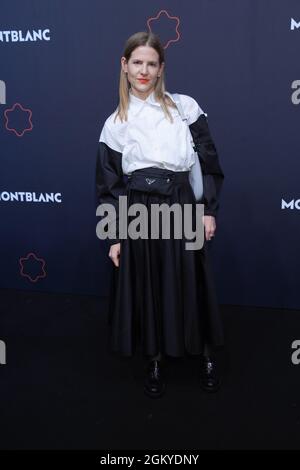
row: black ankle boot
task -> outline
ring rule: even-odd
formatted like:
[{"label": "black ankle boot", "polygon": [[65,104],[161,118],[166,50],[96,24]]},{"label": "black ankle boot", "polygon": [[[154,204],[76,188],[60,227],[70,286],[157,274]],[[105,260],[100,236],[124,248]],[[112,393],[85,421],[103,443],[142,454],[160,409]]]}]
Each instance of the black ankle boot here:
[{"label": "black ankle boot", "polygon": [[220,379],[218,375],[216,365],[216,361],[211,358],[213,357],[202,355],[200,361],[200,381],[202,389],[208,392],[215,392],[219,389],[221,384]]},{"label": "black ankle boot", "polygon": [[161,396],[164,392],[165,388],[165,384],[162,375],[161,371],[160,362],[156,360],[151,360],[147,367],[146,375],[144,383],[144,392],[152,398],[156,398]]}]

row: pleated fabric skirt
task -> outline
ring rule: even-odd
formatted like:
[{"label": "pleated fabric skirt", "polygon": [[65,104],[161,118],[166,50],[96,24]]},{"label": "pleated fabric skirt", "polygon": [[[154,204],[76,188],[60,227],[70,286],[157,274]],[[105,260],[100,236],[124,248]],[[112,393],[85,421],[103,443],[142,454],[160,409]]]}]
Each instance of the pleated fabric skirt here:
[{"label": "pleated fabric skirt", "polygon": [[[171,222],[171,239],[163,239],[160,232],[158,239],[129,238],[121,240],[119,267],[113,265],[109,301],[109,307],[110,351],[125,356],[132,356],[138,351],[149,357],[159,353],[173,357],[182,357],[188,355],[195,355],[203,353],[205,344],[212,348],[217,348],[223,345],[223,329],[209,257],[208,242],[206,241],[200,250],[186,250],[185,243],[192,240],[174,238]],[[164,175],[176,174],[172,192],[169,196],[130,189],[127,183],[127,200],[128,206],[135,203],[141,203],[146,206],[150,215],[152,205],[165,203],[169,206],[178,202],[184,211],[184,204],[193,204],[193,219],[195,224],[196,202],[189,180],[188,172],[178,172],[152,167],[151,174]],[[148,224],[149,235],[151,232],[151,218],[149,214]],[[138,170],[147,176],[147,169]]]}]

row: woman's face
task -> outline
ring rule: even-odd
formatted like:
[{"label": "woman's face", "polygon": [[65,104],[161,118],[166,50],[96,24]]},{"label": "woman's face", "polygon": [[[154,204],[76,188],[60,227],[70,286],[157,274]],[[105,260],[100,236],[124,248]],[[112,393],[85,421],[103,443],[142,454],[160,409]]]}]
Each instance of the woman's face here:
[{"label": "woman's face", "polygon": [[154,48],[147,46],[140,46],[132,51],[130,58],[127,63],[125,56],[121,58],[121,63],[123,71],[127,73],[128,80],[131,85],[131,90],[134,95],[142,99],[146,99],[151,93],[153,91],[158,78],[161,74],[165,63],[159,64],[159,56],[157,52]]}]

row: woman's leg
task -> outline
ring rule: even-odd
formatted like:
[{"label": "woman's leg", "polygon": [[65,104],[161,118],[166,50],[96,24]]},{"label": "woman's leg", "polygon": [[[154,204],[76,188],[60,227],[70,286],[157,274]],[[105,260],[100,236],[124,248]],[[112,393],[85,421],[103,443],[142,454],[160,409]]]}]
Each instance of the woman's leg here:
[{"label": "woman's leg", "polygon": [[156,354],[158,355],[152,356],[149,358],[150,361],[153,360],[161,361],[162,360],[162,356],[161,353]]}]

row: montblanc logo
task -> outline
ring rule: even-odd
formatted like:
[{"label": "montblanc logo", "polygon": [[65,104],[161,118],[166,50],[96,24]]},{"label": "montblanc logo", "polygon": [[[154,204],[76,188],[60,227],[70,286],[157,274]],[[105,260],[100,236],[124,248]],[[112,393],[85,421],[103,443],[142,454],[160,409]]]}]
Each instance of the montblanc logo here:
[{"label": "montblanc logo", "polygon": [[288,202],[283,199],[281,201],[281,209],[288,209],[292,210],[295,209],[300,210],[300,199],[293,199],[289,201]]},{"label": "montblanc logo", "polygon": [[300,28],[300,21],[298,22],[296,22],[292,17],[291,20],[290,29],[292,30]]},{"label": "montblanc logo", "polygon": [[31,42],[46,41],[50,41],[50,29],[39,29],[37,30],[33,30],[21,31],[23,30],[0,31],[0,42],[8,43],[11,42]]},{"label": "montblanc logo", "polygon": [[2,191],[0,194],[0,202],[22,202],[45,203],[62,203],[62,197],[61,193],[47,193],[25,192],[14,192]]}]

